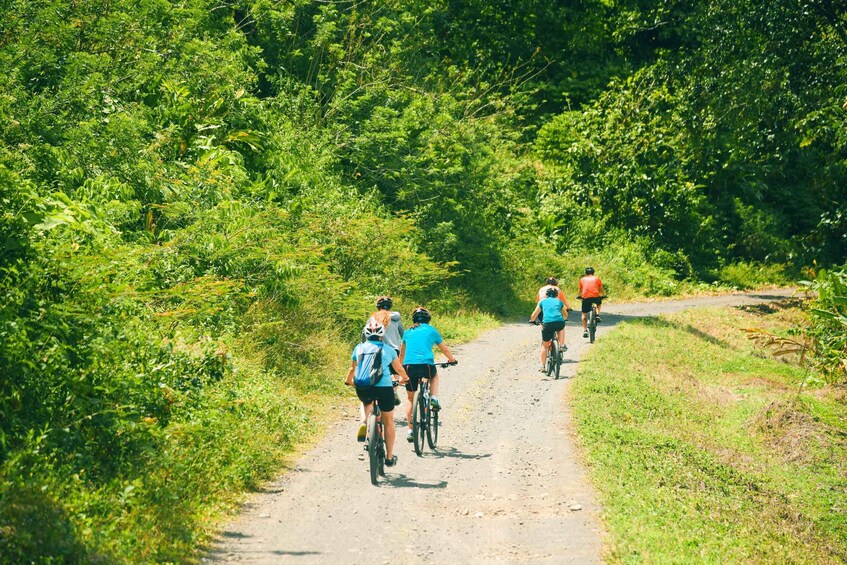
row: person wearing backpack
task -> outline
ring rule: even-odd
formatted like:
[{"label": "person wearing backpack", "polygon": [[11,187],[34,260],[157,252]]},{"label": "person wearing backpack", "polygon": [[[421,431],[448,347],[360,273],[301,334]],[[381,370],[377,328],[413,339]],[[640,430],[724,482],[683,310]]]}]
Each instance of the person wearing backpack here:
[{"label": "person wearing backpack", "polygon": [[[380,410],[383,414],[382,419],[385,437],[386,453],[386,465],[390,467],[396,464],[398,458],[394,454],[395,428],[393,411],[395,406],[393,384],[389,367],[393,367],[400,379],[400,384],[406,384],[408,377],[395,351],[390,347],[385,347],[382,341],[385,334],[385,325],[371,317],[363,330],[366,341],[355,346],[351,358],[351,366],[346,378],[346,385],[355,386],[357,395],[363,405],[366,420],[373,411],[373,403],[377,402]],[[364,441],[364,434],[360,434],[360,441]]]},{"label": "person wearing backpack", "polygon": [[[392,298],[388,296],[380,296],[376,302],[376,311],[370,316],[385,326],[385,334],[383,338],[383,343],[388,346],[394,349],[399,356],[401,345],[401,340],[404,330],[400,312],[391,310],[393,303]],[[395,398],[395,405],[400,405],[400,399],[395,388],[394,394]],[[388,366],[392,375],[397,374],[392,366]],[[362,342],[367,341],[363,331],[361,337]],[[363,428],[361,434],[365,433]]]},{"label": "person wearing backpack", "polygon": [[402,337],[400,357],[410,379],[406,386],[409,402],[406,412],[408,425],[407,441],[413,442],[413,427],[412,413],[414,401],[414,395],[417,390],[419,380],[423,378],[429,379],[431,396],[431,405],[434,410],[440,410],[441,406],[437,398],[438,388],[438,377],[432,349],[436,344],[451,364],[458,363],[437,330],[429,324],[431,317],[430,311],[420,305],[412,314],[413,325],[405,331]]}]

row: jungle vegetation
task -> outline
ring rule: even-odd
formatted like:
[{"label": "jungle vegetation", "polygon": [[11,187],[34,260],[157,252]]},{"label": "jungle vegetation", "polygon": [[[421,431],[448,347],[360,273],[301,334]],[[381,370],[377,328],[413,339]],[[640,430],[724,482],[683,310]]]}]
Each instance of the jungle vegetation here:
[{"label": "jungle vegetation", "polygon": [[406,315],[417,303],[465,320],[515,313],[549,273],[571,281],[591,262],[617,297],[669,295],[703,287],[741,288],[805,279],[826,289],[811,334],[820,344],[819,370],[831,382],[844,378],[844,262],[847,257],[847,7],[825,0],[714,1],[385,0],[4,0],[0,32],[0,489],[0,553],[6,561],[178,561],[196,547],[221,504],[274,471],[288,447],[311,431],[304,400],[344,394],[335,375],[376,296],[390,293]]}]

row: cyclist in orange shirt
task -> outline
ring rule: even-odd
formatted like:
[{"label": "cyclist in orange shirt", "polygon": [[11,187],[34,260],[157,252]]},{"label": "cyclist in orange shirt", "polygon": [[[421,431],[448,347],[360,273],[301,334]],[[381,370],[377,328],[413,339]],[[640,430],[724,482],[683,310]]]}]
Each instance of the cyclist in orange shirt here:
[{"label": "cyclist in orange shirt", "polygon": [[583,338],[588,337],[587,326],[587,313],[591,311],[592,304],[596,304],[598,313],[597,322],[601,321],[599,315],[603,298],[605,293],[601,279],[594,274],[595,272],[592,267],[585,268],[585,275],[579,279],[579,283],[578,298],[582,298],[582,303],[581,310],[582,314],[581,318],[584,331]]}]

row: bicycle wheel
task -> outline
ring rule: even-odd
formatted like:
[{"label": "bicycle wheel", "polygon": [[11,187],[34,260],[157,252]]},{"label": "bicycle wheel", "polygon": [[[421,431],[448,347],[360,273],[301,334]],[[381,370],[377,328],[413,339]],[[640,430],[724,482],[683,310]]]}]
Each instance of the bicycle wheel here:
[{"label": "bicycle wheel", "polygon": [[561,361],[559,345],[555,336],[554,340],[551,346],[551,355],[553,355],[554,372],[555,378],[557,381],[560,377]]},{"label": "bicycle wheel", "polygon": [[439,414],[439,410],[428,410],[429,420],[427,427],[426,425],[427,441],[430,449],[435,450],[437,447],[438,434]]},{"label": "bicycle wheel", "polygon": [[419,456],[422,456],[423,444],[423,432],[425,413],[423,406],[423,397],[420,385],[418,389],[415,393],[413,400],[413,408],[412,412],[413,422],[413,441],[415,453]]},{"label": "bicycle wheel", "polygon": [[383,427],[380,423],[378,426],[379,430],[378,436],[378,447],[377,451],[378,469],[378,474],[383,477],[385,477],[385,464],[386,456],[385,443],[383,435],[384,431]]},{"label": "bicycle wheel", "polygon": [[553,349],[552,343],[551,346],[547,353],[547,357],[545,367],[545,371],[547,376],[551,376],[554,371],[554,362],[552,353]]},{"label": "bicycle wheel", "polygon": [[375,414],[371,414],[368,418],[367,423],[369,464],[370,476],[372,484],[377,485],[379,467],[378,455],[379,449],[379,431]]},{"label": "bicycle wheel", "polygon": [[592,308],[588,315],[588,323],[589,337],[590,343],[594,343],[595,339],[596,331],[596,307],[592,304]]}]

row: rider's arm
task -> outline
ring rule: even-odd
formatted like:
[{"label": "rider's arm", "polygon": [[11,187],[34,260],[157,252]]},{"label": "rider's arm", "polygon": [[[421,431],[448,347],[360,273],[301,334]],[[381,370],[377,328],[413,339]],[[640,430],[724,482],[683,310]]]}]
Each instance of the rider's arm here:
[{"label": "rider's arm", "polygon": [[601,296],[605,296],[606,294],[602,281],[598,278],[598,283],[599,289]]},{"label": "rider's arm", "polygon": [[541,304],[537,305],[530,317],[530,320],[534,322],[536,318],[541,311],[541,309],[540,305]]},{"label": "rider's arm", "polygon": [[402,340],[401,345],[400,351],[398,357],[398,358],[401,364],[401,366],[405,358],[406,346],[406,342]]},{"label": "rider's arm", "polygon": [[357,364],[355,360],[351,360],[351,366],[346,377],[345,384],[349,386],[353,386],[353,378]]},{"label": "rider's arm", "polygon": [[443,341],[437,345],[441,351],[447,358],[450,363],[455,363],[455,358],[450,351],[446,344]]},{"label": "rider's arm", "polygon": [[401,362],[399,357],[397,357],[392,360],[391,364],[394,369],[400,377],[399,384],[405,384],[409,380],[406,372]]}]

